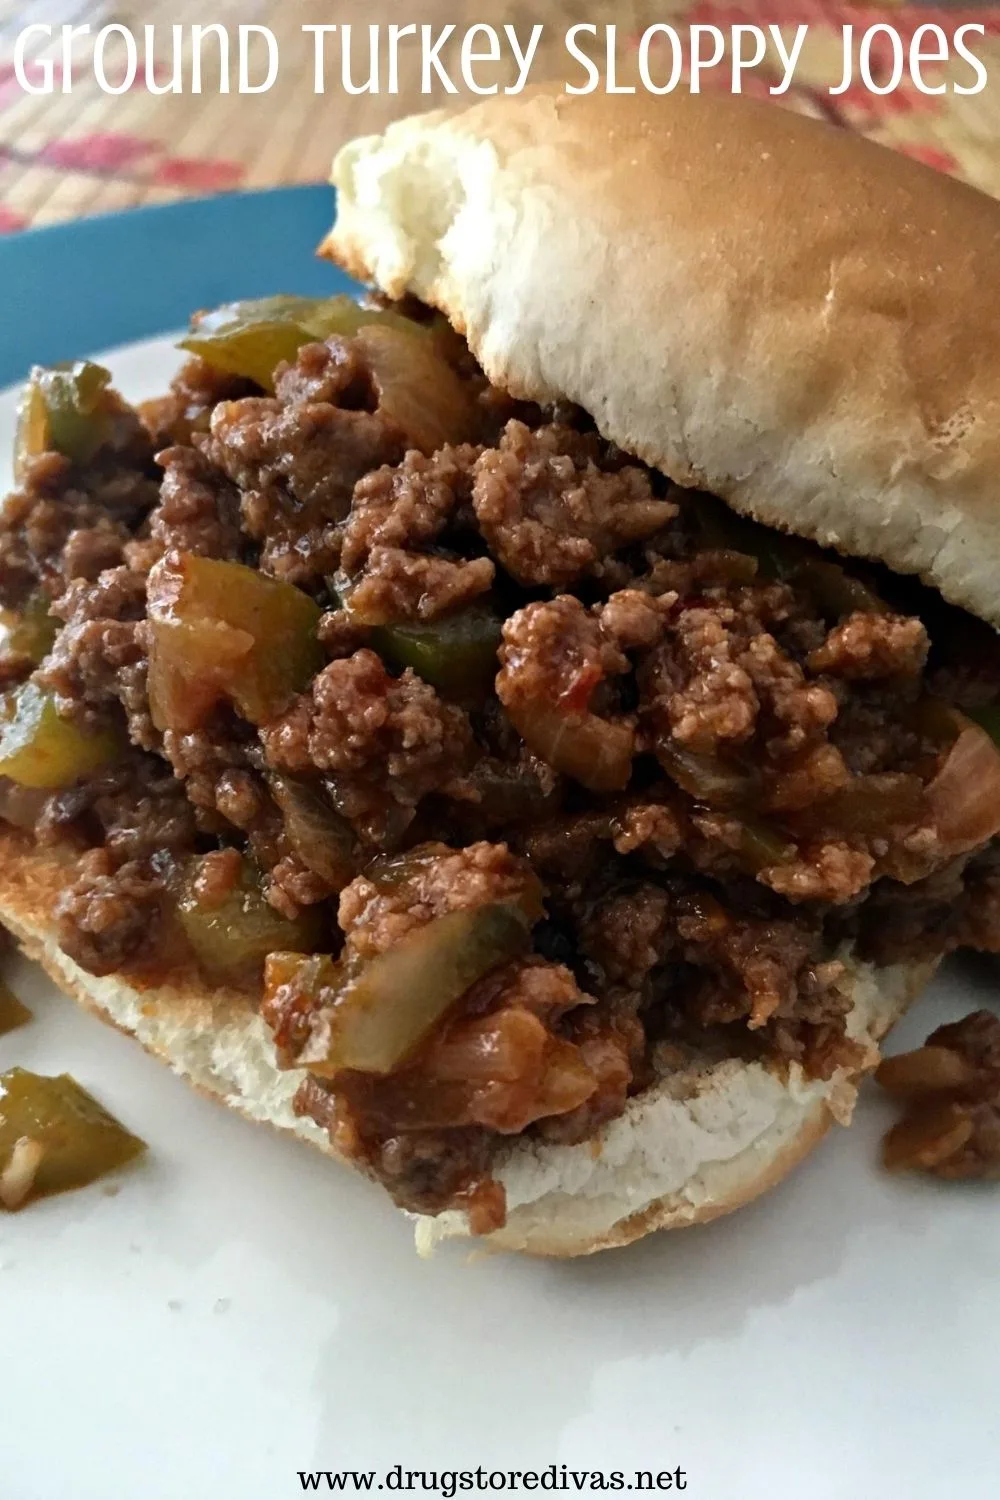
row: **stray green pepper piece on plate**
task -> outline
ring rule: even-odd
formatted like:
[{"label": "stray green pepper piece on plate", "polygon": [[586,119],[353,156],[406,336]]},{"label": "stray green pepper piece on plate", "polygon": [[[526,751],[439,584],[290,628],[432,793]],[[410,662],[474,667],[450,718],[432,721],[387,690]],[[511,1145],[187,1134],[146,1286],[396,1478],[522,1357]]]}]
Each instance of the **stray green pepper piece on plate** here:
[{"label": "stray green pepper piece on plate", "polygon": [[124,1128],[70,1076],[47,1077],[14,1067],[0,1077],[0,1206],[13,1211],[32,1198],[82,1187],[137,1158],[146,1150],[145,1143]]}]

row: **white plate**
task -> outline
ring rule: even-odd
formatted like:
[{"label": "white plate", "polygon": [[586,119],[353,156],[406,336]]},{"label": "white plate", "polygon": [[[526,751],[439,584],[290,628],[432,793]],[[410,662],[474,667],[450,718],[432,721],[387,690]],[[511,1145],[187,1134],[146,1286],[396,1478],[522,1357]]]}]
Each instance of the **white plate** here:
[{"label": "white plate", "polygon": [[[558,1264],[445,1252],[426,1264],[414,1257],[410,1228],[377,1190],[296,1143],[248,1125],[195,1095],[132,1043],[76,1010],[26,963],[13,967],[13,985],[37,1014],[32,1026],[0,1040],[0,1065],[71,1072],[151,1144],[148,1163],[116,1180],[0,1219],[0,1498],[7,1500],[282,1500],[303,1494],[297,1471],[355,1469],[388,1469],[520,1471],[565,1464],[572,1470],[682,1471],[695,1500],[905,1500],[996,1496],[1000,1375],[1000,1218],[996,1191],[887,1177],[876,1168],[878,1138],[890,1116],[873,1088],[864,1095],[853,1130],[840,1131],[779,1191],[734,1218],[582,1262]],[[989,964],[950,969],[898,1032],[904,1046],[995,994]],[[119,385],[134,399],[162,391],[176,358],[167,342],[132,346],[109,359]],[[0,450],[9,453],[14,399],[0,396]]]}]

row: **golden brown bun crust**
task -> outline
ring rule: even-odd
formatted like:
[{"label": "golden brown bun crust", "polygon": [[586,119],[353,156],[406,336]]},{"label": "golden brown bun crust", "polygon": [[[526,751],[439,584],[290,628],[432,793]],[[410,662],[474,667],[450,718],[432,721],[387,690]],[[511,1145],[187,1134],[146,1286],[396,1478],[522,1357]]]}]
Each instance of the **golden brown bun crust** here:
[{"label": "golden brown bun crust", "polygon": [[1000,204],[968,187],[853,135],[765,104],[719,96],[567,97],[545,88],[520,98],[488,100],[460,112],[415,117],[344,148],[334,166],[339,218],[324,250],[359,278],[373,280],[394,297],[408,290],[443,310],[466,335],[492,380],[518,395],[543,401],[567,396],[590,412],[605,435],[685,485],[704,487],[765,522],[921,576],[955,602],[1000,625],[1000,507],[997,478],[1000,468]]},{"label": "golden brown bun crust", "polygon": [[[775,1185],[814,1147],[833,1119],[849,1119],[859,1075],[842,1074],[825,1085],[790,1079],[788,1087],[762,1067],[729,1061],[716,1065],[697,1061],[633,1099],[624,1115],[583,1146],[539,1150],[519,1141],[502,1169],[512,1207],[506,1227],[482,1243],[543,1256],[575,1256],[626,1244],[659,1228],[707,1222],[738,1207]],[[258,1121],[286,1130],[335,1156],[327,1133],[294,1113],[293,1100],[304,1073],[277,1071],[271,1039],[250,998],[236,991],[208,992],[195,974],[181,970],[154,987],[117,975],[96,979],[61,952],[54,938],[53,907],[73,867],[57,852],[32,850],[23,837],[0,828],[0,919],[57,984],[89,1010],[131,1036],[201,1092]],[[929,976],[933,966],[883,971],[878,977],[862,966],[854,982],[857,1035],[873,1043],[885,1032]],[[463,1215],[419,1222],[418,1238],[425,1245],[468,1232]],[[863,1072],[878,1060],[872,1045]]]}]

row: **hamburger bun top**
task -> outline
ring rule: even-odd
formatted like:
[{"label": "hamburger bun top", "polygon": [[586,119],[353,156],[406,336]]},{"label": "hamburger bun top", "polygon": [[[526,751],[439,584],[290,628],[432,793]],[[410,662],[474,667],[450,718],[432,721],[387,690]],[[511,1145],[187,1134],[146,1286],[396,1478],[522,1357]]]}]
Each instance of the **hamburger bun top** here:
[{"label": "hamburger bun top", "polygon": [[707,489],[762,522],[921,577],[952,601],[1000,627],[1000,344],[1000,205],[979,192],[853,135],[765,104],[715,96],[567,96],[545,87],[527,95],[413,117],[345,146],[333,164],[339,216],[322,252],[395,298],[409,292],[442,311],[464,335],[492,381],[517,396],[544,402],[566,397],[588,410],[605,436],[683,485]]}]

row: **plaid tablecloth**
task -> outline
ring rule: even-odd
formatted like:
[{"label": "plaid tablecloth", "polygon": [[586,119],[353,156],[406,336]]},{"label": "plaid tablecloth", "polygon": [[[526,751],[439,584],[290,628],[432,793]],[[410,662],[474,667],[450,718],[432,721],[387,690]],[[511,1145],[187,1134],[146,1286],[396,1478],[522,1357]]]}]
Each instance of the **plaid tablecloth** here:
[{"label": "plaid tablecloth", "polygon": [[[156,0],[132,8],[112,0],[0,0],[0,232],[100,212],[205,193],[324,179],[336,145],[353,134],[380,128],[392,117],[442,101],[421,97],[416,70],[402,67],[400,93],[351,97],[339,89],[317,98],[312,89],[312,39],[300,30],[305,22],[351,22],[358,28],[408,20],[462,26],[484,18],[485,9],[466,0],[342,0],[334,7],[322,0]],[[656,21],[729,25],[779,23],[786,38],[802,23],[809,23],[807,42],[786,105],[826,116],[1000,195],[1000,7],[855,6],[833,0],[693,0],[575,0],[502,0],[487,11],[492,24],[510,20],[526,36],[535,20],[546,25],[531,77],[565,76],[568,64],[562,41],[567,27],[582,20],[617,24],[624,59],[644,27]],[[154,95],[142,77],[123,95],[106,95],[93,79],[86,38],[78,39],[73,91],[48,95],[27,95],[14,75],[14,40],[31,23],[91,25],[94,33],[111,21],[124,24],[141,37],[144,25],[155,24],[162,39],[179,23],[188,50],[191,24],[255,22],[270,27],[280,42],[281,70],[273,90],[260,96],[221,94],[209,82],[202,94]],[[851,23],[860,31],[878,21],[888,21],[906,39],[918,25],[938,21],[949,33],[967,20],[985,25],[988,36],[974,47],[989,68],[991,82],[979,95],[927,95],[908,82],[882,98],[858,88],[832,99],[827,88],[840,77],[841,27]],[[968,68],[957,62],[936,69],[940,81],[969,80]],[[875,49],[873,66],[892,67]],[[767,60],[774,76],[780,76],[776,58]],[[750,88],[767,89],[763,78]]]}]

